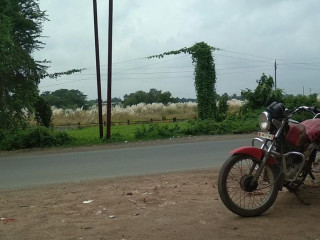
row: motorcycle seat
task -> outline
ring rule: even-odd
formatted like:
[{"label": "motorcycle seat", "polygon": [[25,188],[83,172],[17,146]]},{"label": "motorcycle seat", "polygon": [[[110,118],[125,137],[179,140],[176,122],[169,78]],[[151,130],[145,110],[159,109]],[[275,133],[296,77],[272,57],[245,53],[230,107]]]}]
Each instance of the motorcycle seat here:
[{"label": "motorcycle seat", "polygon": [[306,126],[306,133],[309,141],[311,142],[315,142],[319,140],[320,136],[320,119],[310,119],[305,121],[304,121],[300,124],[304,124],[302,125]]}]

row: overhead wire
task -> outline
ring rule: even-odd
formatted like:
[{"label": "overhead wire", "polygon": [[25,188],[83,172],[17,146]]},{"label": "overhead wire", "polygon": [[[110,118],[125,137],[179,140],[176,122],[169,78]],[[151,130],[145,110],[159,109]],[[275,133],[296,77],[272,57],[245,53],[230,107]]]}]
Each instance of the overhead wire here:
[{"label": "overhead wire", "polygon": [[[243,66],[237,66],[226,68],[215,68],[218,72],[217,75],[237,74],[241,74],[251,72],[256,72],[261,71],[260,68],[264,68],[269,66],[273,68],[273,61],[277,58],[274,58],[256,55],[225,49],[221,50],[230,54],[229,55],[217,53],[215,53],[215,56],[240,60],[240,62],[226,63],[216,63],[217,66],[225,65],[255,63],[255,65]],[[190,73],[195,71],[191,68],[190,71],[156,71],[150,66],[158,66],[164,63],[187,57],[188,55],[177,57],[169,59],[154,63],[140,65],[132,68],[122,69],[118,69],[113,72],[113,77],[118,78],[120,74],[141,75],[140,77],[124,77],[129,80],[134,79],[139,79],[143,80],[148,79],[155,79],[164,78],[164,76],[158,77],[149,77],[145,78],[142,76],[149,76],[155,74],[169,74]],[[319,71],[320,69],[307,67],[309,65],[320,64],[320,61],[314,62],[296,62],[295,60],[303,59],[314,60],[319,60],[320,58],[297,58],[295,59],[277,59],[278,65],[279,69],[288,70],[294,70],[299,69],[306,70]],[[40,87],[44,88],[77,82],[82,81],[94,80],[94,78],[85,78],[87,79],[68,80],[64,80],[64,82],[45,86]],[[190,66],[163,66],[156,69],[186,69],[190,68]],[[143,57],[112,63],[115,64],[120,64],[137,61],[148,59],[148,57]],[[246,68],[256,68],[256,70],[244,71],[239,71],[235,72],[231,70],[244,69]],[[97,74],[93,73],[77,73],[76,75],[89,76],[93,76]],[[165,78],[183,78],[194,76],[192,75],[189,76],[166,76]],[[142,69],[148,70],[154,72],[135,72],[136,70],[140,70]],[[90,69],[95,68],[95,66],[90,67],[86,67],[86,70],[90,71]],[[232,54],[237,55],[232,57]],[[102,65],[103,68],[107,65]],[[100,75],[106,75],[105,73]],[[257,63],[262,63],[258,65]],[[289,66],[292,65],[292,68]]]}]

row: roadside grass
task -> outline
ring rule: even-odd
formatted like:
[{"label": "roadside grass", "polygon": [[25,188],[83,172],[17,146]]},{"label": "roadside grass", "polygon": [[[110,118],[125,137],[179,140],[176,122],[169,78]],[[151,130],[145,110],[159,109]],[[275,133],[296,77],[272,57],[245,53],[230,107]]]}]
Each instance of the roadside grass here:
[{"label": "roadside grass", "polygon": [[[98,127],[90,127],[79,129],[74,129],[66,130],[66,133],[71,136],[73,140],[68,144],[71,146],[89,145],[102,144],[108,142],[132,142],[142,140],[149,140],[170,138],[181,137],[191,135],[211,135],[234,134],[250,133],[258,130],[258,124],[255,113],[252,113],[244,117],[229,116],[224,120],[220,122],[217,122],[213,120],[208,120],[198,121],[192,120],[181,122],[143,124],[125,125],[116,125],[111,127],[111,139],[106,140],[106,130],[104,127],[104,136],[103,140],[100,140]],[[254,114],[254,118],[250,116]]]},{"label": "roadside grass", "polygon": [[11,150],[29,148],[40,148],[57,146],[62,147],[88,146],[104,144],[114,142],[131,142],[145,140],[166,139],[185,136],[235,134],[250,133],[258,130],[258,122],[256,118],[258,114],[256,111],[252,111],[244,116],[232,115],[227,115],[225,119],[221,121],[209,120],[192,120],[180,122],[155,123],[143,124],[119,125],[115,125],[111,127],[111,139],[106,140],[106,130],[104,126],[104,136],[102,140],[99,138],[99,126],[63,130],[65,131],[47,129],[42,127],[31,127],[24,130],[18,130],[12,133],[0,132],[0,150]]},{"label": "roadside grass", "polygon": [[[111,126],[111,140],[106,140],[106,129],[104,126],[104,133],[103,140],[100,140],[99,135],[99,126],[92,127],[88,127],[79,129],[74,129],[64,130],[74,139],[67,145],[71,146],[90,145],[102,144],[106,142],[131,142],[141,140],[152,140],[162,138],[177,137],[173,135],[176,133],[171,131],[173,128],[181,130],[185,130],[188,124],[187,122],[177,122],[175,123],[167,123],[145,124],[123,125],[117,125]],[[164,134],[158,134],[159,130],[155,132],[149,129],[156,129],[154,128],[162,130],[167,129],[169,130]],[[184,135],[182,132],[178,135]]]}]

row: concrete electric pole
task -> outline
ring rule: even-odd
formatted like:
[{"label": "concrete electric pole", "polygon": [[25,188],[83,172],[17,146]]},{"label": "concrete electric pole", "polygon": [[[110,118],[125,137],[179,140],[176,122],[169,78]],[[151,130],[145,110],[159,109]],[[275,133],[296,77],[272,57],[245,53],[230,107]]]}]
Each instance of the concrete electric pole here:
[{"label": "concrete electric pole", "polygon": [[109,139],[111,138],[111,93],[112,73],[112,43],[113,23],[113,0],[109,0],[109,22],[108,41],[108,75],[107,94],[107,134],[106,138]]},{"label": "concrete electric pole", "polygon": [[276,59],[274,64],[275,72],[275,90],[277,90],[277,64]]}]

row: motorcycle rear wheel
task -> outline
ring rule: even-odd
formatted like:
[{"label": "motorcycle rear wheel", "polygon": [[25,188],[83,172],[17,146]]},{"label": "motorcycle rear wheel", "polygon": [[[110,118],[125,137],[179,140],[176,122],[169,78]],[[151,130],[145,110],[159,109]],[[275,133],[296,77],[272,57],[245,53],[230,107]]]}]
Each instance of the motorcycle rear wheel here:
[{"label": "motorcycle rear wheel", "polygon": [[[256,186],[252,187],[247,184],[249,182],[259,165],[259,160],[251,156],[244,154],[234,154],[225,162],[220,171],[218,181],[218,189],[220,197],[225,206],[231,211],[236,214],[245,217],[250,217],[257,216],[265,212],[272,206],[276,199],[278,194],[278,188],[276,182],[278,178],[276,166],[272,166],[266,165],[257,182]],[[251,175],[249,173],[251,168],[255,169]]]}]

